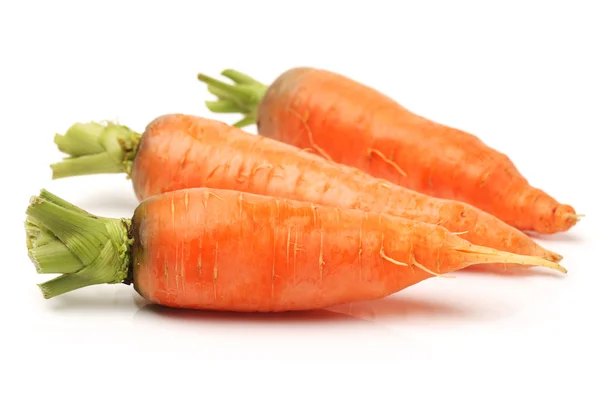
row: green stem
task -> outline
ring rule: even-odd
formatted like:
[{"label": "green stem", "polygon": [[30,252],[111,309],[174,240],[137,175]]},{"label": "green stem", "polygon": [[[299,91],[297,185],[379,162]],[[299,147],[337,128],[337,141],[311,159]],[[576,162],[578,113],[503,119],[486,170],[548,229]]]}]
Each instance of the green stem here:
[{"label": "green stem", "polygon": [[111,173],[125,173],[129,176],[133,160],[142,135],[125,126],[112,123],[103,124],[96,122],[88,123],[74,123],[64,135],[55,134],[54,142],[59,150],[67,155],[62,161],[52,164],[51,168],[53,173],[52,178],[56,179],[74,176]]},{"label": "green stem", "polygon": [[75,290],[83,288],[97,283],[83,275],[74,273],[76,274],[65,274],[43,283],[39,285],[43,295],[47,299]]},{"label": "green stem", "polygon": [[32,218],[28,218],[25,224],[27,236],[26,238],[27,248],[39,247],[51,242],[55,238],[51,231],[50,231],[41,225],[36,220]]},{"label": "green stem", "polygon": [[76,123],[70,127],[65,135],[55,134],[55,143],[60,151],[75,157],[86,155],[96,154],[103,151],[103,147],[99,144],[97,139],[102,133],[104,126],[98,123],[93,122],[88,124]]},{"label": "green stem", "polygon": [[213,112],[218,113],[245,113],[246,110],[235,102],[231,100],[220,100],[216,101],[206,101],[205,103],[208,109]]},{"label": "green stem", "polygon": [[31,259],[39,273],[61,273],[62,275],[39,285],[45,298],[51,298],[87,286],[99,284],[124,282],[127,278],[130,266],[130,251],[133,241],[129,236],[130,219],[122,219],[99,217],[86,212],[72,204],[43,189],[39,195],[32,198],[26,212],[27,248]]},{"label": "green stem", "polygon": [[29,251],[29,257],[36,267],[37,272],[41,274],[68,273],[73,273],[79,271],[83,266],[82,261],[76,256],[72,252],[64,243],[54,237],[51,241],[41,246],[32,247]]},{"label": "green stem", "polygon": [[233,69],[226,69],[220,74],[230,79],[234,82],[240,84],[249,84],[251,85],[256,84],[264,86],[259,82],[253,78],[241,72],[237,71]]},{"label": "green stem", "polygon": [[41,189],[39,197],[57,205],[61,207],[69,210],[87,215],[91,217],[96,218],[97,217],[80,208],[72,204],[53,194],[45,189]]},{"label": "green stem", "polygon": [[206,84],[208,91],[218,98],[216,101],[206,101],[205,104],[210,111],[217,113],[237,113],[242,114],[242,118],[233,125],[240,128],[257,123],[257,113],[258,107],[267,90],[268,86],[258,81],[247,75],[232,69],[226,69],[220,73],[223,76],[230,79],[233,83],[224,82],[201,73],[197,75],[198,80]]}]

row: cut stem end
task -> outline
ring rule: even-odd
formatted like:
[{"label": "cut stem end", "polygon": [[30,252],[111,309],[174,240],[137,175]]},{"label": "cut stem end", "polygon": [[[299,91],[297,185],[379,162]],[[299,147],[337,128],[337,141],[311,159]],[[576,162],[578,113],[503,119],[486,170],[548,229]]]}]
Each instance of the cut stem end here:
[{"label": "cut stem end", "polygon": [[211,77],[201,73],[197,74],[197,79],[201,82],[205,83],[209,92],[216,96],[217,100],[207,101],[205,103],[206,107],[211,111],[217,113],[233,113],[242,114],[242,118],[232,125],[240,128],[257,123],[257,111],[261,101],[265,94],[268,86],[258,81],[247,75],[232,69],[226,69],[220,74],[229,79],[234,83],[229,83]]},{"label": "cut stem end", "polygon": [[39,285],[43,295],[47,299],[81,288],[92,285],[118,283],[126,280],[130,266],[130,249],[133,242],[128,235],[131,220],[127,219],[106,218],[95,216],[42,189],[38,196],[32,197],[26,212],[27,217],[25,224],[28,254],[38,273],[57,273],[63,274]]},{"label": "cut stem end", "polygon": [[53,179],[84,175],[114,173],[125,173],[129,176],[133,160],[135,156],[141,135],[122,125],[111,123],[103,124],[96,122],[76,123],[71,126],[64,135],[56,134],[54,141],[60,151],[68,156],[64,159],[51,165]]}]

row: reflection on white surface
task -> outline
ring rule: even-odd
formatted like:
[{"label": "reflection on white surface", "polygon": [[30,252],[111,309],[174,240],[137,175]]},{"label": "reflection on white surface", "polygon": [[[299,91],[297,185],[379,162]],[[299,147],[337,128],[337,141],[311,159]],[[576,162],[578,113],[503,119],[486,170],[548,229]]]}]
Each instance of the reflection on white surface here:
[{"label": "reflection on white surface", "polygon": [[195,321],[199,324],[206,322],[213,324],[229,325],[250,324],[300,325],[304,327],[315,324],[329,326],[348,324],[383,325],[386,321],[392,323],[400,323],[403,319],[422,318],[434,319],[475,318],[477,314],[467,307],[459,307],[455,305],[439,303],[432,301],[415,299],[408,296],[393,295],[382,299],[365,302],[344,304],[319,310],[286,312],[280,313],[237,313],[195,310],[174,309],[152,304],[144,304],[135,315],[135,320],[163,320],[193,324]]}]

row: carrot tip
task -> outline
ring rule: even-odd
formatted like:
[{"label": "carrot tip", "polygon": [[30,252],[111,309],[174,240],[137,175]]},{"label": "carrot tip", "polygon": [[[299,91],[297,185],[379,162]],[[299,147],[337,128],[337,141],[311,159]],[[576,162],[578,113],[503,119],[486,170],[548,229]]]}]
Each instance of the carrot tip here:
[{"label": "carrot tip", "polygon": [[556,262],[554,262],[542,257],[516,254],[476,245],[472,245],[467,248],[456,248],[457,251],[474,255],[473,263],[503,263],[518,264],[526,267],[541,266],[555,270],[565,274],[567,273],[567,269]]},{"label": "carrot tip", "polygon": [[563,258],[563,256],[559,254],[554,252],[550,252],[550,255],[545,257],[544,258],[550,261],[557,262],[561,261]]},{"label": "carrot tip", "polygon": [[578,222],[585,217],[585,214],[567,214],[565,217],[568,219],[577,221]]}]

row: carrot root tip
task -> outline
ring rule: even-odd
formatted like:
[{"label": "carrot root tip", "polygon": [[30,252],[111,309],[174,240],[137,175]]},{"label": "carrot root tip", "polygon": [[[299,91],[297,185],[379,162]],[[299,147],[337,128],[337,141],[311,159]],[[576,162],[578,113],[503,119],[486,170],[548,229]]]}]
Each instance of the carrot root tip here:
[{"label": "carrot root tip", "polygon": [[559,264],[542,257],[516,254],[476,245],[470,245],[470,247],[463,247],[455,248],[455,250],[463,253],[467,253],[472,256],[468,261],[474,264],[496,264],[500,263],[509,264],[516,264],[528,267],[540,266],[555,270],[565,274],[567,273],[566,268]]},{"label": "carrot root tip", "polygon": [[573,220],[577,222],[578,222],[584,218],[585,216],[585,214],[567,214],[566,213],[565,218],[569,220]]},{"label": "carrot root tip", "polygon": [[553,262],[558,262],[562,260],[563,260],[564,257],[561,255],[557,253],[553,252],[551,252],[550,255],[543,257],[546,259]]}]

